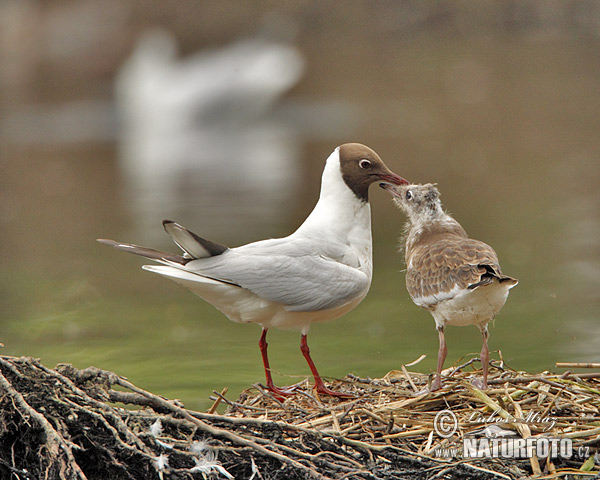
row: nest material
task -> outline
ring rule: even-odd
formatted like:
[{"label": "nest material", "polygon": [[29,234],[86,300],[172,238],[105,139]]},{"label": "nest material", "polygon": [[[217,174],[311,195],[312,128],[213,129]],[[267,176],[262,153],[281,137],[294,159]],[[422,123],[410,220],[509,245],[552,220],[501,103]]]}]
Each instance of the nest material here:
[{"label": "nest material", "polygon": [[[220,401],[229,405],[224,416],[188,410],[178,403],[142,390],[118,375],[92,367],[82,370],[63,364],[52,371],[33,358],[0,357],[0,477],[20,479],[191,479],[206,478],[271,479],[413,479],[458,478],[466,479],[513,478],[535,475],[541,478],[556,478],[574,474],[590,479],[599,473],[593,457],[600,445],[600,374],[529,374],[512,370],[497,364],[490,370],[490,388],[484,392],[472,386],[471,371],[465,371],[471,361],[453,370],[441,391],[420,393],[427,385],[428,376],[401,369],[374,381],[353,376],[333,382],[332,388],[354,395],[348,399],[315,396],[307,381],[297,386],[297,394],[281,401],[257,385],[244,392],[235,403],[216,392],[214,410]],[[550,459],[533,457],[524,459],[446,457],[439,452],[447,452],[468,437],[482,435],[482,428],[498,421],[504,432],[512,430],[518,438],[549,436],[572,439],[575,457]],[[448,409],[457,419],[457,431],[445,439],[435,425],[437,413]]]}]

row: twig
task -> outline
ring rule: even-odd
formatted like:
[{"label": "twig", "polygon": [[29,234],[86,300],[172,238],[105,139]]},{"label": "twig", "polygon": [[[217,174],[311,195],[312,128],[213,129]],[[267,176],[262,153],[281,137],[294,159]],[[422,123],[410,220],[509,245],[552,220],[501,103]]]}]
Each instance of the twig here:
[{"label": "twig", "polygon": [[492,475],[510,480],[511,480],[511,477],[510,477],[499,472],[498,472],[481,467],[474,465],[471,463],[464,463],[463,465],[469,468],[479,471],[487,473]]},{"label": "twig", "polygon": [[415,392],[418,392],[419,389],[417,387],[414,383],[409,374],[409,373],[406,368],[405,365],[401,365],[402,371],[409,383]]},{"label": "twig", "polygon": [[221,402],[225,397],[225,395],[228,391],[228,387],[224,387],[220,393],[216,392],[218,391],[213,391],[214,394],[217,395],[217,399],[214,401],[213,405],[209,408],[208,413],[210,414],[214,413]]},{"label": "twig", "polygon": [[555,366],[558,368],[600,368],[600,363],[591,363],[571,362],[556,362]]}]

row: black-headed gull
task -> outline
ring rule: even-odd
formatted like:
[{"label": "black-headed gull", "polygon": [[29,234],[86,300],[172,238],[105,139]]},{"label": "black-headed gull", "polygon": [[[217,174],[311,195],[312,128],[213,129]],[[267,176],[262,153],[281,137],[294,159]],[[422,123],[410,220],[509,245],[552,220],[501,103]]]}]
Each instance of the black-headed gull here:
[{"label": "black-headed gull", "polygon": [[432,184],[419,185],[385,186],[392,194],[395,202],[407,215],[409,219],[405,246],[406,284],[409,294],[415,304],[428,310],[434,318],[439,335],[439,347],[436,377],[432,385],[432,391],[441,388],[441,371],[447,352],[444,331],[446,325],[464,326],[476,324],[482,333],[483,343],[480,358],[483,368],[483,388],[487,388],[487,377],[489,357],[488,344],[488,324],[496,315],[505,303],[510,289],[518,283],[516,279],[503,275],[495,251],[488,245],[478,240],[470,239],[461,225],[443,210],[438,189]]},{"label": "black-headed gull", "polygon": [[278,388],[273,383],[267,353],[266,333],[272,327],[301,331],[301,350],[313,374],[317,392],[331,395],[347,396],[326,388],[311,358],[307,342],[307,334],[312,323],[335,319],[356,307],[369,291],[372,275],[372,250],[371,219],[368,191],[372,183],[399,185],[409,183],[390,171],[374,151],[362,144],[351,143],[338,146],[327,160],[322,177],[320,196],[315,208],[301,226],[288,237],[264,240],[233,248],[207,241],[169,219],[162,222],[166,231],[183,251],[183,255],[162,252],[147,248],[108,240],[98,240],[118,249],[140,255],[163,264],[159,266],[145,265],[144,269],[165,276],[186,287],[217,308],[234,322],[259,324],[263,327],[259,343],[265,370],[267,388],[278,395],[293,394],[293,388]]}]

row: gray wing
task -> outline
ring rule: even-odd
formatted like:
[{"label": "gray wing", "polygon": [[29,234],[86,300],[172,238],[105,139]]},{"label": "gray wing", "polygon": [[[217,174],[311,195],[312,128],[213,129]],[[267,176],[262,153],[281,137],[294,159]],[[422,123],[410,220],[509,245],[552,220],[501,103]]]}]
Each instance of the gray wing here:
[{"label": "gray wing", "polygon": [[288,311],[309,312],[336,308],[366,293],[370,285],[370,276],[358,269],[344,264],[325,255],[316,255],[308,252],[310,246],[301,244],[290,245],[280,240],[267,240],[235,249],[231,249],[218,256],[190,261],[184,270],[237,285],[250,291],[263,298],[286,306]]}]

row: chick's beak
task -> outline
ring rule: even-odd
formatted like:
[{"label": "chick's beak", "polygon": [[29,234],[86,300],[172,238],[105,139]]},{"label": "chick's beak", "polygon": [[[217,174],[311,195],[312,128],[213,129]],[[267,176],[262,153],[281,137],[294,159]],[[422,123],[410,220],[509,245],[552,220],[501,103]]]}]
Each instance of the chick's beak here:
[{"label": "chick's beak", "polygon": [[[381,182],[379,185],[382,189],[386,190],[394,197],[399,197],[400,195],[397,190],[394,184]],[[409,184],[405,180],[406,183],[403,184]]]}]

